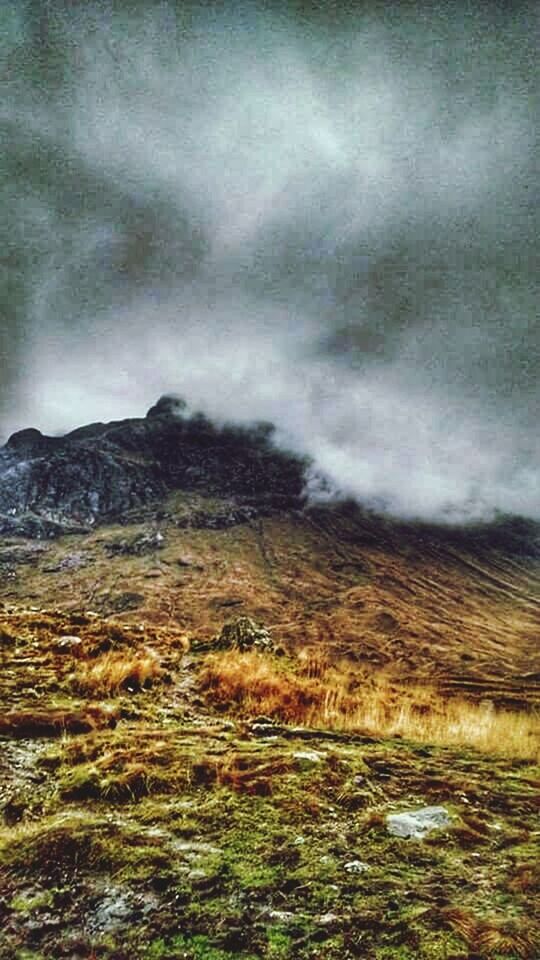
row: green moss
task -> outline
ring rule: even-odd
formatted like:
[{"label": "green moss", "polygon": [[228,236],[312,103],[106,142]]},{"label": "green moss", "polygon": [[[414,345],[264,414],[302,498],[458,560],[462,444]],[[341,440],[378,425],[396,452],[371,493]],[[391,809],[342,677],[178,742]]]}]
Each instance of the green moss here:
[{"label": "green moss", "polygon": [[376,960],[420,960],[418,952],[416,949],[413,950],[405,946],[383,946],[375,949],[375,955]]},{"label": "green moss", "polygon": [[420,937],[419,956],[428,960],[447,960],[451,957],[455,960],[468,960],[470,954],[469,947],[456,935],[447,931],[442,930],[433,932],[429,931],[423,931]]},{"label": "green moss", "polygon": [[33,895],[26,895],[22,894],[13,898],[10,905],[12,909],[19,913],[26,914],[30,914],[37,910],[51,905],[53,901],[53,893],[47,890],[43,890]]},{"label": "green moss", "polygon": [[209,937],[202,935],[191,937],[180,935],[167,940],[163,939],[156,940],[149,946],[144,954],[145,960],[231,960],[236,957],[240,960],[257,960],[253,954],[226,951],[213,946]]},{"label": "green moss", "polygon": [[14,833],[6,832],[0,840],[0,863],[8,867],[13,873],[38,877],[43,874],[51,878],[68,870],[92,874],[115,870],[117,876],[144,877],[152,876],[155,870],[169,864],[170,856],[163,852],[157,844],[150,844],[147,837],[134,826],[116,824],[98,817],[69,815],[53,817],[49,822],[37,824]]},{"label": "green moss", "polygon": [[25,948],[21,948],[15,952],[14,956],[14,960],[53,960],[51,955]]},{"label": "green moss", "polygon": [[[27,892],[70,882],[81,895],[80,917],[84,917],[105,885],[120,885],[127,895],[152,901],[152,915],[134,923],[133,934],[108,934],[94,945],[103,958],[120,956],[128,948],[133,960],[249,960],[343,960],[357,955],[376,960],[465,960],[467,947],[443,923],[433,897],[482,917],[493,911],[512,917],[521,930],[535,894],[526,870],[535,856],[532,817],[505,804],[508,767],[463,760],[459,754],[431,749],[426,761],[405,743],[347,744],[309,743],[322,758],[320,762],[296,762],[293,754],[306,749],[304,741],[256,741],[232,732],[220,736],[171,723],[166,729],[129,719],[114,729],[64,739],[55,746],[56,763],[45,765],[54,787],[47,806],[35,810],[33,822],[0,830],[0,867],[6,867],[13,923],[20,923],[42,907],[55,913],[55,907]],[[464,777],[468,785],[452,790],[454,821],[478,831],[486,824],[485,843],[451,832],[415,843],[388,835],[384,817],[389,810],[440,801],[429,784]],[[138,795],[127,776],[133,757],[145,759],[142,775],[151,789]],[[269,788],[265,796],[250,792],[253,777],[268,776]],[[370,865],[364,873],[346,868],[353,859]],[[127,784],[120,808],[112,785]],[[227,783],[211,772],[222,769],[233,774]],[[272,911],[286,911],[283,921],[271,923]],[[9,953],[0,954],[2,960],[17,956],[14,942]],[[460,803],[462,788],[474,799]],[[200,763],[201,779],[189,774]],[[162,776],[165,786],[152,786]],[[516,864],[523,868],[516,881]]]},{"label": "green moss", "polygon": [[279,929],[273,928],[267,928],[266,934],[267,938],[267,948],[264,955],[271,960],[284,960],[294,955],[291,951],[293,945],[293,941],[291,937]]},{"label": "green moss", "polygon": [[88,764],[84,764],[67,770],[60,779],[59,786],[60,795],[65,799],[92,799],[101,796],[103,792],[103,780],[95,766]]}]

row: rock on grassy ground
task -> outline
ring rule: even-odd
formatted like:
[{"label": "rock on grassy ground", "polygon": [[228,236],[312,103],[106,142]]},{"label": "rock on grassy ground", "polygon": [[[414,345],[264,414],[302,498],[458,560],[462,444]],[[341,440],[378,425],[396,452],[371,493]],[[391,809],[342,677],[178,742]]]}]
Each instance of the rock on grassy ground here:
[{"label": "rock on grassy ground", "polygon": [[[4,820],[0,833],[0,960],[52,960],[100,957],[109,960],[216,960],[268,958],[275,960],[451,960],[535,958],[539,949],[538,792],[540,771],[533,759],[492,756],[472,750],[357,734],[295,729],[244,713],[238,705],[210,698],[199,681],[207,653],[189,649],[181,629],[114,622],[90,613],[12,607],[0,615],[0,696],[5,705],[0,732],[0,801]],[[393,835],[390,816],[436,806],[446,812],[420,840]],[[257,654],[283,663],[278,651]]]}]

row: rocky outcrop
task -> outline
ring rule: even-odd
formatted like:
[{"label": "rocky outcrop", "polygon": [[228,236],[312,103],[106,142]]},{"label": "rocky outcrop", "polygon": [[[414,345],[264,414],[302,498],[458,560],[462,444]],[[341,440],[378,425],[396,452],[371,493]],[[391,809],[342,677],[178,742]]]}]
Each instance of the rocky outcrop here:
[{"label": "rocky outcrop", "polygon": [[269,652],[275,649],[273,641],[270,634],[266,628],[257,624],[249,617],[243,616],[224,625],[219,636],[215,640],[213,645],[219,649],[237,649],[242,651],[250,649],[263,650]]},{"label": "rocky outcrop", "polygon": [[[250,616],[241,616],[224,624],[219,634],[210,639],[191,639],[191,649],[199,651],[216,650],[237,650],[241,651],[254,650],[281,655],[284,651],[280,646],[276,645],[271,635],[264,625],[256,623]],[[272,719],[267,722],[273,723]]]},{"label": "rocky outcrop", "polygon": [[202,415],[184,416],[184,401],[175,397],[162,397],[144,418],[93,424],[77,429],[62,437],[49,437],[32,428],[15,433],[0,451],[0,533],[42,538],[90,527],[102,521],[120,519],[133,509],[159,501],[174,490],[204,491],[205,495],[239,498],[238,516],[257,515],[259,505],[270,502],[300,503],[305,464],[299,457],[276,450],[271,441],[271,430],[266,423],[245,428],[215,425]]}]

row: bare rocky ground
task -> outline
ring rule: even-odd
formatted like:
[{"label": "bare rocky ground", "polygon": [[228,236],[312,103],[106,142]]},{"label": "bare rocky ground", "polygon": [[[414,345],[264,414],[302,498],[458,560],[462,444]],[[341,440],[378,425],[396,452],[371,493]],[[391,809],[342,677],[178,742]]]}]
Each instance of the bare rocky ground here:
[{"label": "bare rocky ground", "polygon": [[[125,623],[90,612],[38,609],[6,604],[0,614],[1,653],[0,799],[4,823],[0,833],[0,954],[2,960],[56,960],[60,958],[228,960],[232,958],[432,960],[535,958],[538,954],[538,810],[540,770],[532,761],[491,757],[468,750],[280,727],[260,718],[239,720],[232,705],[225,713],[204,699],[197,680],[203,652],[187,651],[184,632],[167,627]],[[85,690],[84,681],[96,660],[109,654],[150,656],[159,664],[150,679],[135,671],[108,694]],[[442,806],[443,819],[421,838],[392,835],[389,815]]]}]

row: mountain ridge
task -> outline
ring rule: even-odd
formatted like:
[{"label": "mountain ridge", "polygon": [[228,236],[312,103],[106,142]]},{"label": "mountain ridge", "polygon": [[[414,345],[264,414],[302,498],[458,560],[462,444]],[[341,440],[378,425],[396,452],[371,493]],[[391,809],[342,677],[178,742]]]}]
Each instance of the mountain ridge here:
[{"label": "mountain ridge", "polygon": [[59,436],[48,436],[31,427],[13,433],[0,450],[0,534],[40,538],[56,537],[69,532],[81,533],[99,523],[128,521],[142,508],[157,505],[175,491],[191,491],[222,498],[236,497],[246,517],[293,509],[325,509],[325,505],[376,519],[381,531],[391,526],[416,536],[435,535],[449,542],[471,542],[540,559],[540,522],[514,515],[501,515],[493,519],[464,523],[451,523],[404,519],[367,509],[347,498],[313,497],[307,493],[306,471],[311,465],[310,459],[274,445],[275,425],[260,421],[248,425],[216,424],[201,413],[187,414],[185,401],[173,395],[163,395],[145,416],[86,424]]},{"label": "mountain ridge", "polygon": [[146,417],[86,425],[59,437],[50,437],[33,428],[15,432],[0,451],[0,533],[43,538],[89,529],[96,523],[120,518],[132,509],[159,502],[175,489],[202,490],[206,493],[238,497],[254,510],[257,502],[261,509],[274,503],[299,506],[303,501],[305,459],[272,446],[273,425],[258,422],[248,427],[228,425],[218,426],[199,413],[185,417],[183,401],[163,396],[148,412]]}]

